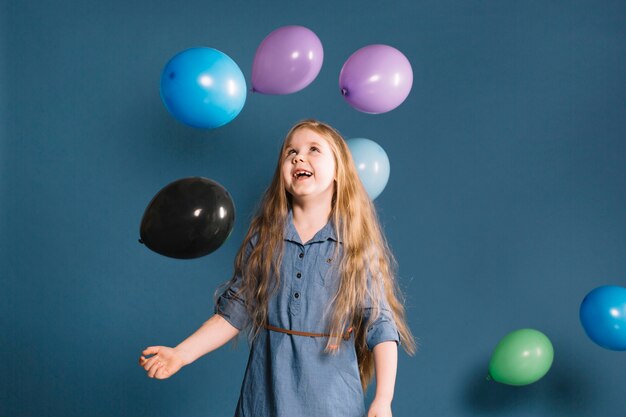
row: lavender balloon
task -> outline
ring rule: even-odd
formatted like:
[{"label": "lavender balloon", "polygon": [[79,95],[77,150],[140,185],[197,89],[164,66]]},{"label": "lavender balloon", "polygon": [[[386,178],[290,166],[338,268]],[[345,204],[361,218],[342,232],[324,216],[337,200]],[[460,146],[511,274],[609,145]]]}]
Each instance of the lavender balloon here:
[{"label": "lavender balloon", "polygon": [[310,29],[300,26],[287,26],[276,29],[265,38],[257,49],[253,62],[252,75],[252,91],[266,94],[289,94],[301,90],[310,84],[318,75],[323,61],[323,49],[320,39]]},{"label": "lavender balloon", "polygon": [[376,114],[388,112],[399,106],[406,98],[411,90],[413,79],[412,69],[409,61],[401,52],[390,46],[377,44],[364,47],[358,50],[350,56],[343,66],[339,78],[339,85],[345,100],[356,109],[362,112]]}]

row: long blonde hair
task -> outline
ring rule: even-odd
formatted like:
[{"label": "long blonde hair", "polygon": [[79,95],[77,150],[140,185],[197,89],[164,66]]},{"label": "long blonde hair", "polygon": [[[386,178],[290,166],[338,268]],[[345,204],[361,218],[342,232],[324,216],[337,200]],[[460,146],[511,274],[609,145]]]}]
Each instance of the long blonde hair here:
[{"label": "long blonde hair", "polygon": [[[365,391],[374,373],[373,355],[366,343],[366,333],[368,325],[364,320],[363,312],[365,300],[370,300],[372,314],[369,319],[370,323],[378,317],[384,294],[396,324],[402,346],[410,356],[416,352],[416,344],[406,321],[400,290],[395,279],[396,261],[381,230],[375,208],[361,182],[346,143],[340,134],[332,127],[319,121],[308,119],[295,124],[288,133],[281,147],[277,164],[271,183],[265,192],[244,240],[236,256],[233,277],[225,286],[231,285],[238,274],[243,277],[240,292],[241,299],[248,300],[246,306],[251,319],[249,336],[252,341],[266,324],[269,300],[279,285],[285,224],[292,196],[286,191],[281,169],[285,150],[295,132],[301,129],[312,130],[327,140],[334,155],[336,164],[336,181],[330,216],[337,230],[338,239],[343,242],[343,256],[339,265],[340,281],[337,293],[331,303],[329,337],[325,352],[330,353],[337,352],[333,345],[342,346],[338,341],[347,328],[353,327],[355,334],[355,344],[362,386]],[[256,233],[258,241],[246,260],[246,248]]]}]

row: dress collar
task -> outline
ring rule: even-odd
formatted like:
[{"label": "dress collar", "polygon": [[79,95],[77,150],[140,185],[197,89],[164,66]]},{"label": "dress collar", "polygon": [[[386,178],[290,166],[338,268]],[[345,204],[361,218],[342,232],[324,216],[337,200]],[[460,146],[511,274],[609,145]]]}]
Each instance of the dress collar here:
[{"label": "dress collar", "polygon": [[334,227],[332,219],[329,219],[325,226],[321,229],[307,242],[302,242],[295,228],[293,220],[293,211],[291,207],[288,208],[288,217],[285,226],[284,239],[287,240],[302,244],[306,243],[323,242],[330,239],[336,242],[343,243],[338,238]]}]

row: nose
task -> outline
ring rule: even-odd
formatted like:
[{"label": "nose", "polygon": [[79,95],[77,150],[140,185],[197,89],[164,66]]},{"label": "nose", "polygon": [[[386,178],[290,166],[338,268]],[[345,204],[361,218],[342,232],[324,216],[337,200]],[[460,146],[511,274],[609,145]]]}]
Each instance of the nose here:
[{"label": "nose", "polygon": [[298,154],[298,155],[295,156],[292,162],[294,164],[295,164],[299,161],[304,162],[304,160],[303,156],[302,156]]}]

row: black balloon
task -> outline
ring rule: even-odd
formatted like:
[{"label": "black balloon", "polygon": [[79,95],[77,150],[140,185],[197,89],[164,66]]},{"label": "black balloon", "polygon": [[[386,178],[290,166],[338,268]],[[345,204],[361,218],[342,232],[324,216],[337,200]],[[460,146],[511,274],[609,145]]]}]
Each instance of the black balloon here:
[{"label": "black balloon", "polygon": [[172,258],[185,259],[197,258],[209,254],[221,246],[231,233],[235,217],[234,205],[231,197],[227,190],[215,181],[200,177],[189,177],[172,182],[157,193],[146,209],[141,222],[140,234],[142,243],[155,252]]}]

